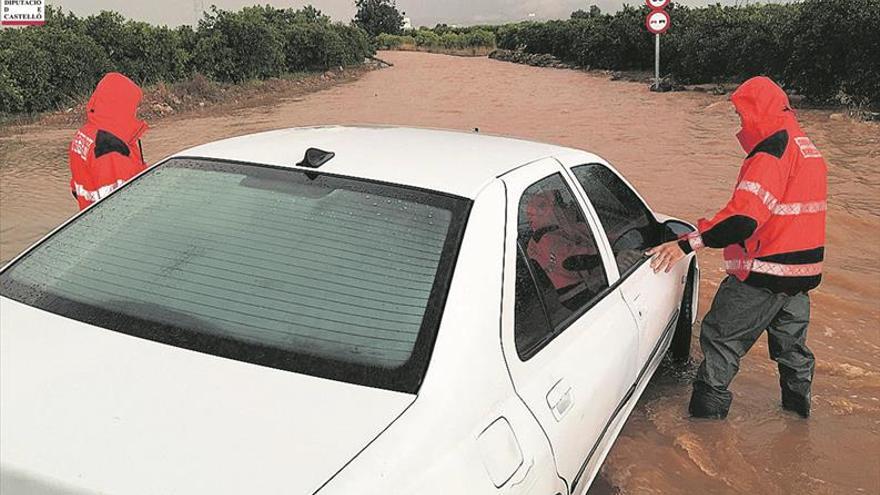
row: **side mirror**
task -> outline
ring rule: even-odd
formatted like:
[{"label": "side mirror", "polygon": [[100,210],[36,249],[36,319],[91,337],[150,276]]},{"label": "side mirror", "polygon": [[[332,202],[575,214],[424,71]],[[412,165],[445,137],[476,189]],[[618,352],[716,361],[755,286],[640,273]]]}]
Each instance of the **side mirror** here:
[{"label": "side mirror", "polygon": [[671,219],[663,222],[662,237],[662,242],[667,242],[675,240],[682,236],[695,231],[697,229],[692,225],[683,221],[675,219]]}]

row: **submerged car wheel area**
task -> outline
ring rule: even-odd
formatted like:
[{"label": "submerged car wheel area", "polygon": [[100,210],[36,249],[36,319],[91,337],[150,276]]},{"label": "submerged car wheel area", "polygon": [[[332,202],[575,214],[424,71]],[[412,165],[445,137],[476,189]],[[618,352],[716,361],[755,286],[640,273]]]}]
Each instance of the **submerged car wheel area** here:
[{"label": "submerged car wheel area", "polygon": [[670,345],[677,359],[688,356],[699,278],[693,254],[668,273],[654,274],[644,250],[693,229],[688,224],[656,214],[607,161],[583,151],[501,137],[444,131],[374,127],[324,127],[275,131],[205,144],[164,160],[74,218],[7,265],[0,274],[0,487],[4,493],[224,493],[371,494],[410,493],[561,494],[586,492],[635,403]]}]

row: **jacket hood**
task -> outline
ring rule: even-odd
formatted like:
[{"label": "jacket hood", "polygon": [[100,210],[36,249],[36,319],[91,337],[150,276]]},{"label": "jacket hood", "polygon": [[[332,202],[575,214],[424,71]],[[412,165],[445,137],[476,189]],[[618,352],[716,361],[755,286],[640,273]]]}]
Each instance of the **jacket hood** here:
[{"label": "jacket hood", "polygon": [[767,77],[759,76],[746,81],[731,95],[731,101],[740,117],[742,128],[737,136],[746,153],[750,153],[756,145],[794,120],[794,115],[787,95],[777,84]]},{"label": "jacket hood", "polygon": [[147,129],[146,123],[137,118],[137,110],[143,95],[142,90],[127,77],[119,73],[113,72],[104,76],[98,84],[87,105],[87,121],[100,129],[110,132],[127,143],[131,142],[140,137]]}]

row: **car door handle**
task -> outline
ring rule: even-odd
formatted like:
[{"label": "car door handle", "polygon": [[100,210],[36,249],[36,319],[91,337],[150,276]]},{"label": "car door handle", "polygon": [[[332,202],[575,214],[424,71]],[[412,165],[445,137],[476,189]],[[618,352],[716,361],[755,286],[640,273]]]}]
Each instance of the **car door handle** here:
[{"label": "car door handle", "polygon": [[637,293],[629,297],[624,294],[624,300],[631,310],[640,328],[643,327],[647,314],[647,307],[646,298],[641,293]]},{"label": "car door handle", "polygon": [[548,392],[546,397],[548,405],[556,420],[560,421],[572,407],[574,400],[573,392],[571,387],[564,379],[558,381]]},{"label": "car door handle", "polygon": [[633,298],[633,306],[637,315],[638,319],[643,319],[646,313],[644,301],[641,293],[637,293]]}]

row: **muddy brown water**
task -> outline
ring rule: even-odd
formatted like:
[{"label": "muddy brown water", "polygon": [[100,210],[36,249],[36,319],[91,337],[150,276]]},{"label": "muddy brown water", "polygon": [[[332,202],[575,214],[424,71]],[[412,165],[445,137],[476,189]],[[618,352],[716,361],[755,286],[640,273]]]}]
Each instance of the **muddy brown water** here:
[{"label": "muddy brown water", "polygon": [[[733,384],[734,404],[727,422],[692,421],[686,417],[690,373],[663,369],[653,380],[626,425],[590,493],[595,494],[693,493],[816,494],[880,493],[880,251],[880,126],[841,119],[827,111],[801,110],[802,123],[829,161],[829,209],[826,274],[822,287],[812,293],[813,315],[808,342],[818,358],[813,417],[806,422],[780,410],[776,372],[763,337],[743,362],[741,372]],[[298,98],[281,99],[274,105],[225,111],[221,108],[167,118],[156,123],[143,141],[147,158],[152,161],[186,147],[226,137],[281,127],[337,123],[377,123],[480,130],[582,148],[598,153],[616,165],[644,195],[654,209],[692,221],[714,212],[729,196],[742,155],[733,136],[738,120],[725,98],[695,93],[651,94],[644,85],[610,81],[601,76],[574,71],[527,67],[487,59],[400,52],[382,54],[396,66],[369,73],[357,81]],[[36,125],[3,130],[0,140],[0,260],[9,259],[76,211],[69,193],[65,150],[73,128]],[[707,253],[700,258],[703,270],[699,317],[705,313],[723,275],[718,253]]]}]

